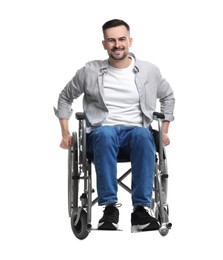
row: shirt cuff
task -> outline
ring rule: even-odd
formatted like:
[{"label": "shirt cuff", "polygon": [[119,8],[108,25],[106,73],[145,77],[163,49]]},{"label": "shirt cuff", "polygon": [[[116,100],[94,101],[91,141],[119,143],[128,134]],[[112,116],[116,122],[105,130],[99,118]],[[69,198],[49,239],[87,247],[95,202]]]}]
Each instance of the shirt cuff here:
[{"label": "shirt cuff", "polygon": [[60,119],[70,119],[71,116],[73,112],[72,108],[70,111],[63,111],[59,110],[54,107],[54,112],[56,116]]}]

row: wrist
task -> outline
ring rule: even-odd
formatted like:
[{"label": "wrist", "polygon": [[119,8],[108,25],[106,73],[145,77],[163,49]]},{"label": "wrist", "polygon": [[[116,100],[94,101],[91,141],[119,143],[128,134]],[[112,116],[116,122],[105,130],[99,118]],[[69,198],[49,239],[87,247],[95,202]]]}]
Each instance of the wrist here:
[{"label": "wrist", "polygon": [[67,138],[67,137],[71,136],[69,131],[65,131],[67,132],[62,132],[62,136],[63,138]]}]

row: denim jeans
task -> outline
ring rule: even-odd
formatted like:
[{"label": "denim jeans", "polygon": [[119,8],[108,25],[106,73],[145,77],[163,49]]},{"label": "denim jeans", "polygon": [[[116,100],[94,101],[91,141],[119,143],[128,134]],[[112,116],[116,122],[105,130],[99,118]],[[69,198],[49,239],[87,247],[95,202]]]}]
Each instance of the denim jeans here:
[{"label": "denim jeans", "polygon": [[143,127],[129,126],[102,126],[93,130],[91,133],[87,134],[87,155],[91,157],[94,163],[97,177],[98,204],[103,205],[115,203],[118,201],[117,194],[117,158],[125,158],[130,160],[132,169],[132,181],[131,185],[132,193],[132,203],[134,206],[141,205],[150,207],[153,184],[155,161],[155,146],[152,132],[150,130]]}]

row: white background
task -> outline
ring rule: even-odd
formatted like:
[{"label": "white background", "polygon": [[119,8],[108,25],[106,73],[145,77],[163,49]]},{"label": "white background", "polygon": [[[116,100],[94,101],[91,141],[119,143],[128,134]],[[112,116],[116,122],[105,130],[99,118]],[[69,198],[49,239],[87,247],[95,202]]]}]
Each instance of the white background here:
[{"label": "white background", "polygon": [[[223,53],[222,26],[223,22],[221,0],[180,0],[116,1],[85,0],[79,1],[63,0],[19,0],[5,0],[0,3],[0,25],[1,29],[0,54],[0,103],[1,123],[0,134],[1,138],[0,189],[0,258],[5,260],[10,259],[74,259],[78,257],[82,259],[114,259],[122,255],[131,259],[203,259],[222,259],[221,243],[222,229],[222,133],[222,67]],[[124,19],[130,24],[133,43],[131,50],[138,58],[147,60],[158,65],[163,76],[169,81],[175,92],[176,99],[175,120],[171,125],[170,131],[171,145],[167,148],[169,168],[169,193],[170,217],[173,227],[166,237],[161,237],[158,232],[131,234],[130,229],[130,220],[131,206],[130,197],[119,190],[120,201],[123,205],[120,209],[120,232],[108,232],[92,231],[83,242],[75,238],[71,230],[67,210],[67,152],[59,148],[60,136],[59,123],[53,112],[53,106],[57,106],[57,99],[60,92],[76,71],[88,61],[94,59],[105,59],[107,56],[101,45],[102,36],[101,27],[104,22],[114,18]],[[93,225],[97,224],[98,219],[102,213],[102,208],[95,206],[93,210]],[[81,110],[81,102],[77,101],[73,106],[75,111]],[[74,116],[71,120],[71,131],[75,126]]]}]

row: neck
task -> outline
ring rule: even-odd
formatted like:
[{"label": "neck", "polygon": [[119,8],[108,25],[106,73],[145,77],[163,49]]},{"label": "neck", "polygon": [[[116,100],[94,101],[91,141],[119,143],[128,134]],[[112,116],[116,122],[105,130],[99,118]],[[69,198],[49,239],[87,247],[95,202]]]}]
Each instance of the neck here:
[{"label": "neck", "polygon": [[126,68],[131,64],[132,60],[133,59],[129,56],[126,56],[124,59],[120,60],[115,60],[111,58],[108,59],[110,60],[108,60],[110,65],[115,68]]}]

